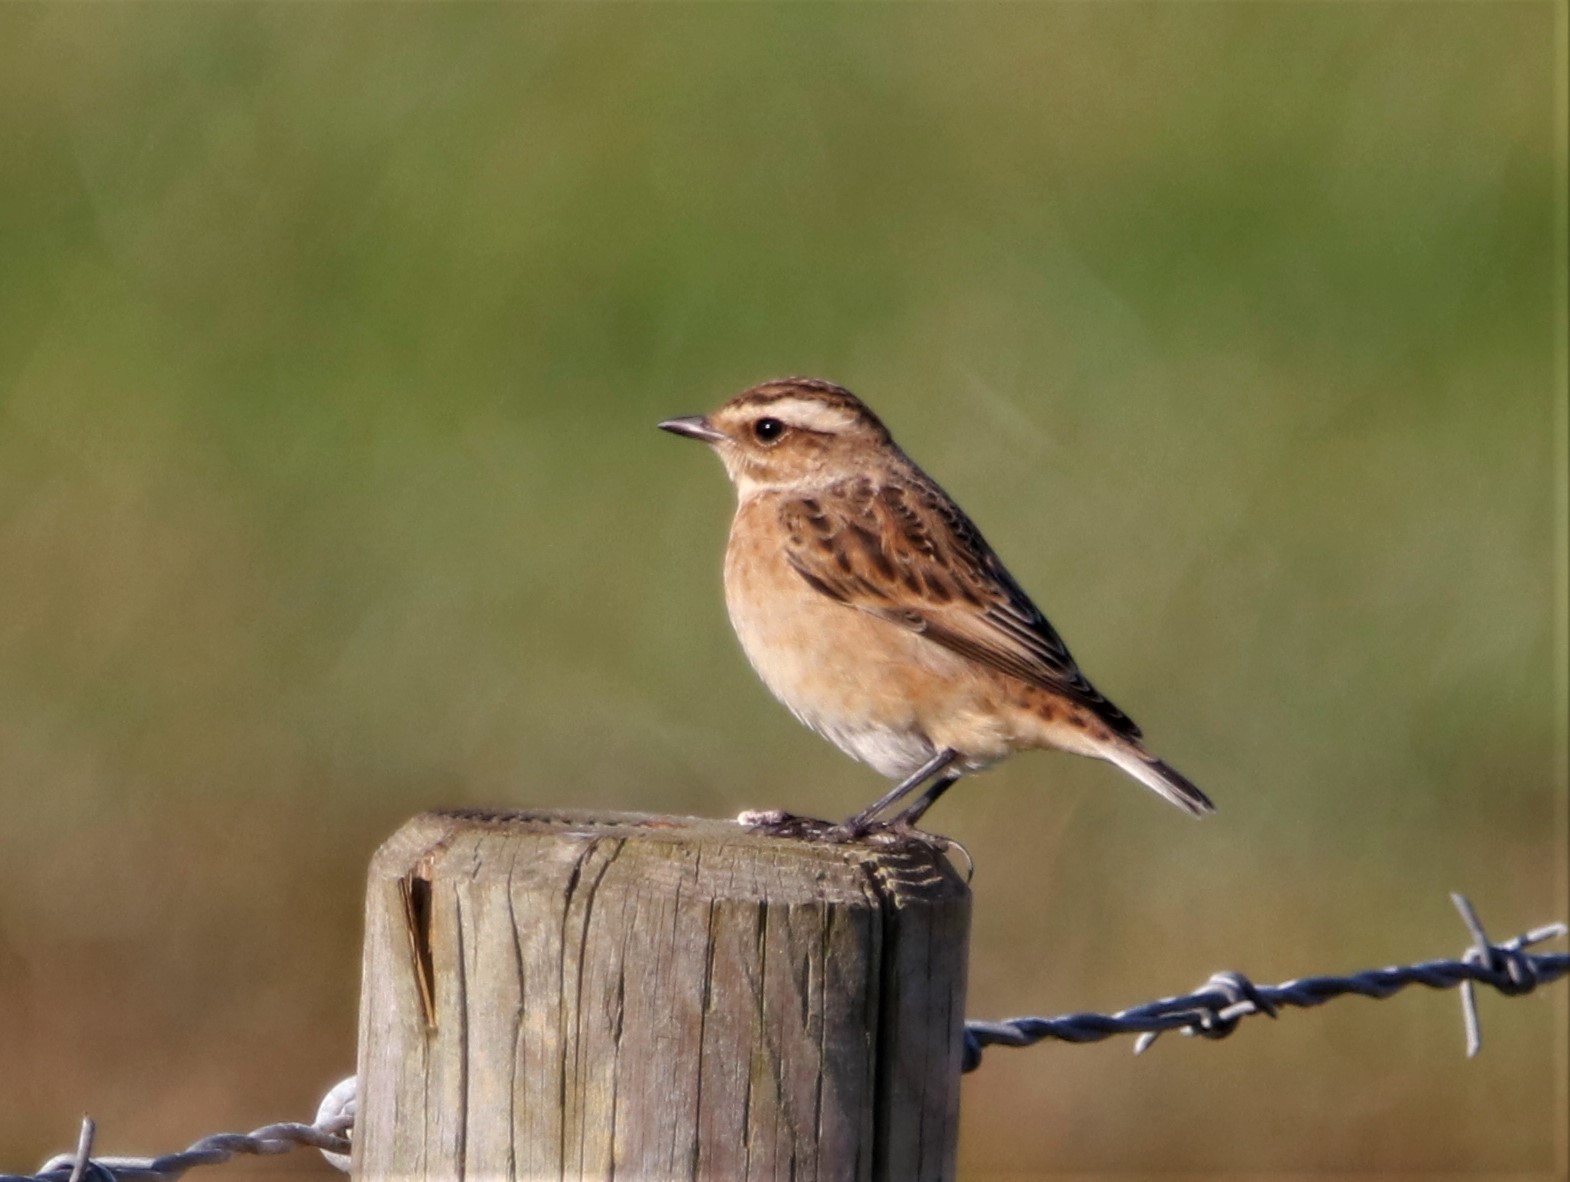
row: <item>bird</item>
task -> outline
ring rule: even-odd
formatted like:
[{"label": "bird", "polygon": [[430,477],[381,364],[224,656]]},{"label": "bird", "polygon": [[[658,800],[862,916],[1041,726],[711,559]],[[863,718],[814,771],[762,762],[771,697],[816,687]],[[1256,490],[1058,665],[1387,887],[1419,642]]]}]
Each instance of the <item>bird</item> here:
[{"label": "bird", "polygon": [[[843,823],[842,831],[856,838],[883,827],[909,831],[956,781],[1023,749],[1055,749],[1108,761],[1186,812],[1200,817],[1215,810],[1205,793],[1145,747],[1139,726],[1087,680],[1063,640],[957,503],[900,448],[874,412],[846,388],[822,379],[791,377],[755,384],[708,414],[665,419],[659,428],[707,444],[720,458],[738,497],[724,558],[724,594],[730,621],[749,662],[770,692],[810,729],[894,782],[889,791]],[[888,817],[883,815],[920,790],[913,803]]]}]

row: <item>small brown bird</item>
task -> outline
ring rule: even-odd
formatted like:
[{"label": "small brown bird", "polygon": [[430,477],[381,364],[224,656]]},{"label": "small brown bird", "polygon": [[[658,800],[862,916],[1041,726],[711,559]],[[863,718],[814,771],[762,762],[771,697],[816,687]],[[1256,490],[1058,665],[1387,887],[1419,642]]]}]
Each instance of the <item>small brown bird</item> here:
[{"label": "small brown bird", "polygon": [[868,831],[879,814],[926,784],[925,793],[889,823],[909,828],[959,778],[1023,749],[1052,748],[1107,760],[1193,815],[1215,808],[1202,791],[1142,746],[1139,728],[1086,680],[1060,637],[956,503],[897,446],[879,418],[848,390],[820,379],[788,378],[753,386],[709,415],[668,419],[660,428],[709,443],[722,460],[739,497],[725,558],[724,585],[730,620],[747,656],[766,686],[807,726],[898,784],[844,825],[853,835]]}]

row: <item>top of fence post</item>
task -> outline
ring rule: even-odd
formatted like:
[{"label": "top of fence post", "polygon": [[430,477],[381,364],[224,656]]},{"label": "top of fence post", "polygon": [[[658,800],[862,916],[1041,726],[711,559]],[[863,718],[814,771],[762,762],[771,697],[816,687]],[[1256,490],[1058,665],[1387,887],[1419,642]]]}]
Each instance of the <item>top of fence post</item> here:
[{"label": "top of fence post", "polygon": [[355,1162],[360,1177],[412,1179],[462,1176],[658,1180],[770,1177],[937,1182],[954,1177],[969,891],[943,855],[920,843],[879,846],[760,836],[733,823],[625,814],[454,812],[427,813],[406,824],[373,859],[368,886]]}]

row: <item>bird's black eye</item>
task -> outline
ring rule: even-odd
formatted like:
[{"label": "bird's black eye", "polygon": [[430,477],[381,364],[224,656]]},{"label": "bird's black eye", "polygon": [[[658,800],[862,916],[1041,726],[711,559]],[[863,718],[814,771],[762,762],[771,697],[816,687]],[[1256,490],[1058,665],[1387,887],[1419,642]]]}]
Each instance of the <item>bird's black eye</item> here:
[{"label": "bird's black eye", "polygon": [[779,420],[768,416],[755,421],[752,428],[755,436],[761,443],[772,443],[777,441],[784,432],[786,426]]}]

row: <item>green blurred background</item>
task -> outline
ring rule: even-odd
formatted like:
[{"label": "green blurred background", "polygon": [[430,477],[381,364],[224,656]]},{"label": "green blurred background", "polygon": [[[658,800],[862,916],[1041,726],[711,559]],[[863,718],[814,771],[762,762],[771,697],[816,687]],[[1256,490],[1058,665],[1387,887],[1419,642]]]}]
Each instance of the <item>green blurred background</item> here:
[{"label": "green blurred background", "polygon": [[[1498,937],[1565,914],[1564,616],[1561,171],[1563,4],[1531,3],[590,6],[5,5],[0,28],[0,1169],[23,1170],[72,1142],[83,1109],[99,1119],[101,1152],[169,1151],[204,1133],[310,1114],[323,1088],[353,1068],[362,874],[371,850],[410,813],[435,805],[591,806],[726,815],[754,805],[841,816],[879,792],[879,780],[797,726],[754,680],[725,625],[718,572],[731,495],[713,458],[652,428],[771,375],[819,374],[863,393],[910,451],[970,510],[1100,683],[1221,807],[1195,825],[1103,764],[1032,754],[963,786],[931,818],[977,860],[970,1012],[981,1017],[1125,1006],[1189,988],[1223,967],[1266,981],[1458,953],[1466,941],[1445,892],[1469,891]],[[1171,1039],[1136,1061],[1125,1043],[994,1052],[964,1087],[963,1178],[1090,1174],[1547,1172],[1566,1169],[1566,987],[1535,997],[1483,1003],[1486,1051],[1465,1063],[1455,996],[1425,993],[1293,1014],[1214,1045]],[[223,1173],[328,1172],[303,1156]]]}]

